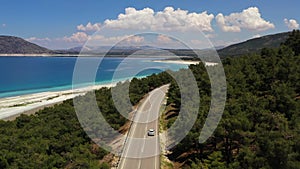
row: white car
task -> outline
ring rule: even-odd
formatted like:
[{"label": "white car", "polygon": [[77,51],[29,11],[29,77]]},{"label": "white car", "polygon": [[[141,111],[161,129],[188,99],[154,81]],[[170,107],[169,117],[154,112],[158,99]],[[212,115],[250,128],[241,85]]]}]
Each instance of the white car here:
[{"label": "white car", "polygon": [[148,132],[148,136],[154,136],[155,134],[155,130],[153,129],[149,129]]}]

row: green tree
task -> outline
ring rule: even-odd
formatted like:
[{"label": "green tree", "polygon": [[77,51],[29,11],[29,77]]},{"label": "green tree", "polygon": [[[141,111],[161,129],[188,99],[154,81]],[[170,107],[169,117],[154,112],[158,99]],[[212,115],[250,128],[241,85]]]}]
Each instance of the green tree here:
[{"label": "green tree", "polygon": [[294,51],[296,55],[299,55],[300,53],[300,31],[298,30],[294,30],[290,33],[289,37],[284,44],[285,45],[289,47]]}]

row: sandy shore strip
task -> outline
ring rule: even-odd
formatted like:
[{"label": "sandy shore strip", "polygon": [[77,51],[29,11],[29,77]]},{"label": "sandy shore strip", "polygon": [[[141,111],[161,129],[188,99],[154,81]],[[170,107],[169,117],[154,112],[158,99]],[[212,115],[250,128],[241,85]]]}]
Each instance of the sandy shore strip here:
[{"label": "sandy shore strip", "polygon": [[[202,61],[197,61],[181,60],[153,60],[153,62],[168,63],[180,64],[191,65],[195,65],[200,63]],[[205,66],[213,66],[218,65],[218,63],[210,62],[205,62]]]},{"label": "sandy shore strip", "polygon": [[197,64],[201,62],[199,61],[192,61],[178,60],[153,60],[153,62],[166,63],[182,64],[188,65],[193,64]]},{"label": "sandy shore strip", "polygon": [[[108,84],[101,85],[97,85],[71,90],[60,91],[46,92],[24,95],[12,97],[0,98],[0,120],[13,120],[21,114],[33,114],[38,111],[46,107],[52,106],[56,104],[60,103],[66,100],[71,99],[77,96],[85,94],[86,92],[99,89],[103,87],[111,87],[115,86],[117,82]],[[171,63],[178,64],[185,64],[187,65],[200,63],[200,61],[194,61],[172,60],[153,60],[153,62]],[[218,63],[212,63],[206,62],[205,65],[210,66],[216,65]]]},{"label": "sandy shore strip", "polygon": [[56,104],[60,103],[66,100],[71,99],[77,96],[82,95],[90,91],[99,89],[103,87],[112,87],[116,85],[116,83],[110,83],[112,84],[98,85],[97,85],[70,90],[60,91],[46,92],[31,94],[12,97],[2,98],[0,98],[0,119],[5,120],[13,120],[18,116],[21,114],[32,114],[46,107],[52,106]]},{"label": "sandy shore strip", "polygon": [[12,56],[17,57],[28,57],[26,56],[33,57],[57,57],[61,56],[64,57],[73,56],[77,56],[80,54],[52,54],[46,53],[42,53],[40,54],[0,54],[0,57],[8,57]]}]

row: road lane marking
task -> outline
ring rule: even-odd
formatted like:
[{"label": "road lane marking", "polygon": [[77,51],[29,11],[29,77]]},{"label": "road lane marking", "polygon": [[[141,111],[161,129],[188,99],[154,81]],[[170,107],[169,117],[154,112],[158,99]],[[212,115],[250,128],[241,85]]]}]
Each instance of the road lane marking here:
[{"label": "road lane marking", "polygon": [[[155,169],[156,169],[157,163],[157,156],[158,155],[154,156],[155,162]],[[158,147],[157,143],[158,137],[159,139],[158,134],[156,140],[155,144],[156,148],[155,147],[156,151],[157,151],[157,145]],[[158,126],[158,118],[156,121],[156,126]],[[157,152],[155,152],[155,154],[159,153]]]},{"label": "road lane marking", "polygon": [[[136,110],[135,115],[133,119],[132,130],[131,129],[128,133],[129,140],[127,141],[129,142],[125,143],[124,147],[125,145],[125,153],[123,157],[122,156],[123,160],[123,161],[121,165],[121,169],[124,167],[126,160],[127,155],[129,150],[131,146],[131,142],[132,142],[130,139],[133,138],[134,132],[135,134],[136,127],[136,123],[134,123],[134,119],[139,117],[138,116],[139,109],[137,109],[137,112]],[[143,105],[145,104],[142,104],[141,107],[141,108],[145,107]],[[128,146],[126,146],[127,143]]]},{"label": "road lane marking", "polygon": [[[155,89],[154,91],[150,92],[149,96],[146,98],[145,102],[142,103],[141,107],[140,107],[136,110],[135,115],[132,122],[133,123],[132,126],[131,130],[128,133],[128,137],[130,138],[126,144],[125,142],[125,149],[123,159],[121,163],[121,169],[124,167],[126,160],[127,154],[128,156],[128,152],[132,144],[131,138],[133,138],[135,132],[137,127],[136,118],[137,120],[141,117],[141,113],[145,111],[143,111],[148,101],[150,103],[150,107],[148,111],[147,121],[149,121],[149,118],[151,113],[150,109],[151,111],[153,108],[153,107],[150,101],[151,101],[152,98],[151,97],[157,92],[159,93],[163,91],[159,88],[160,89]],[[147,130],[149,122],[147,123],[146,124],[145,133],[144,135],[142,152],[144,152],[145,146],[145,139],[147,136]],[[159,146],[157,150],[158,135],[157,137],[156,135],[155,147],[156,147],[155,153],[156,155],[159,148],[160,150]],[[155,160],[155,169],[157,168],[157,157],[160,157],[158,156],[154,156]],[[142,162],[141,158],[139,158],[138,168],[141,168],[141,164]],[[155,131],[158,127],[158,119],[155,120],[156,126],[156,128]],[[159,97],[161,95],[159,95],[155,97]],[[162,95],[165,96],[165,93]],[[162,87],[165,88],[165,87],[166,86]],[[137,122],[139,122],[138,120]]]},{"label": "road lane marking", "polygon": [[138,169],[142,168],[141,167],[141,160],[139,160],[139,162]]},{"label": "road lane marking", "polygon": [[[136,128],[137,123],[135,122],[137,118],[138,120],[139,118],[141,113],[138,112],[143,112],[143,110],[146,104],[153,94],[152,91],[149,96],[144,102],[145,103],[142,103],[141,107],[137,109],[137,111],[135,113],[135,117],[133,119],[132,124],[133,122],[132,130],[130,130],[128,134],[129,134],[129,139],[133,138]],[[126,150],[124,155],[123,158],[124,159],[121,165],[121,169],[124,167],[126,160],[127,155],[129,150],[131,146],[132,141],[130,140],[128,140],[127,144],[128,146],[125,145]],[[139,159],[139,165],[141,165],[141,159]]]},{"label": "road lane marking", "polygon": [[[144,133],[144,138],[143,136],[144,140],[142,146],[142,152],[141,150],[142,154],[144,152],[145,142],[145,138],[146,138]],[[145,131],[146,133],[147,131],[147,126],[146,124]]]}]

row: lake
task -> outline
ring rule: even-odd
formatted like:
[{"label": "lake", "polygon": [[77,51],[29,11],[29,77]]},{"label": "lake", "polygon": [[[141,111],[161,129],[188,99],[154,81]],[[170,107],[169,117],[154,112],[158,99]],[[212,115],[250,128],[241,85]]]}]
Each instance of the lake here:
[{"label": "lake", "polygon": [[[72,83],[73,73],[77,58],[75,57],[27,57],[17,57],[10,56],[6,57],[0,57],[0,98],[49,91],[56,91],[72,89]],[[94,81],[84,81],[83,86],[90,84],[104,84],[130,79],[134,77],[143,77],[169,69],[174,71],[183,68],[187,68],[188,65],[170,63],[154,62],[152,61],[160,58],[132,58],[104,57],[106,58],[88,57],[84,58],[80,57],[83,61],[93,63],[97,62],[102,59],[101,63],[97,69],[96,76]],[[118,78],[113,80],[114,73],[118,73]],[[138,71],[137,75],[132,73]]]}]

